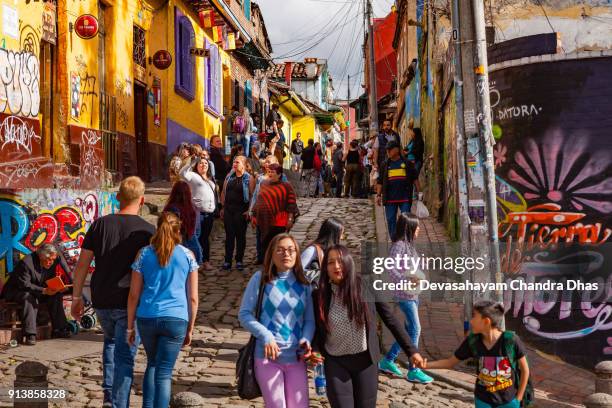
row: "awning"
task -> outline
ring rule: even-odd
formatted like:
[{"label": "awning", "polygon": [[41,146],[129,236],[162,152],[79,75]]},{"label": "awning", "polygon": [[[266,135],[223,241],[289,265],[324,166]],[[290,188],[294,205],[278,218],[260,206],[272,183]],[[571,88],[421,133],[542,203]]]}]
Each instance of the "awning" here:
[{"label": "awning", "polygon": [[271,65],[271,60],[270,56],[260,50],[258,46],[252,41],[246,44],[245,44],[243,48],[234,50],[232,52],[235,57],[239,60],[246,65],[255,69],[268,70]]}]

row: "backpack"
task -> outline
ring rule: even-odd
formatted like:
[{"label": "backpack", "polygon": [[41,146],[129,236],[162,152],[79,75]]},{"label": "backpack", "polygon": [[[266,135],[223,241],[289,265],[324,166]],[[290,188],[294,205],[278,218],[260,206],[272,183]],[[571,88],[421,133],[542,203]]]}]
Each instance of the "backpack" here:
[{"label": "backpack", "polygon": [[246,125],[245,120],[243,116],[237,116],[234,120],[232,128],[234,134],[235,133],[244,133]]},{"label": "backpack", "polygon": [[[520,368],[515,356],[515,333],[512,331],[504,331],[502,335],[503,347],[503,353],[510,361],[513,374],[513,379],[514,385],[517,389],[520,382]],[[521,403],[521,407],[524,408],[530,407],[534,402],[535,396],[533,384],[530,376],[528,380],[524,395]],[[478,339],[478,335],[470,332],[468,336],[468,344],[471,352],[474,357],[478,356],[477,348],[476,346]]]}]

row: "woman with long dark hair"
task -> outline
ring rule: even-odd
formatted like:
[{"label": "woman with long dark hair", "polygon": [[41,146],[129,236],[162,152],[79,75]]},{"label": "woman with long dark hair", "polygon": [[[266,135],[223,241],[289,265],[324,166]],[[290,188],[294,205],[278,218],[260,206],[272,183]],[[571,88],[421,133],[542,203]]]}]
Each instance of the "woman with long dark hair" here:
[{"label": "woman with long dark hair", "polygon": [[189,184],[184,181],[179,181],[174,184],[166,205],[163,211],[171,211],[178,215],[181,221],[181,226],[182,244],[187,248],[193,252],[199,266],[202,261],[202,249],[198,240],[200,231],[199,220],[199,214],[196,210],[192,201],[192,192]]},{"label": "woman with long dark hair", "polygon": [[[265,407],[286,407],[307,408],[309,404],[307,371],[305,361],[297,356],[302,353],[305,359],[311,354],[311,343],[315,327],[311,288],[303,272],[299,256],[299,246],[290,234],[280,234],[273,238],[266,253],[262,271],[257,271],[251,278],[243,295],[239,316],[240,324],[256,337],[255,356],[255,376],[262,391]],[[262,311],[258,321],[255,317],[258,295],[263,288]]]},{"label": "woman with long dark hair", "polygon": [[233,162],[233,172],[229,174],[225,180],[221,196],[222,208],[221,218],[223,219],[226,234],[225,251],[225,261],[222,269],[227,270],[231,269],[233,255],[235,250],[236,269],[241,270],[244,268],[243,261],[246,244],[246,234],[248,222],[248,214],[249,204],[255,185],[255,178],[250,175],[247,171],[247,160],[245,156],[237,156]]},{"label": "woman with long dark hair", "polygon": [[[419,255],[414,247],[414,242],[419,232],[419,220],[415,215],[408,213],[401,213],[397,221],[395,232],[392,238],[393,243],[390,249],[388,257],[394,259],[398,257],[402,259],[406,256],[412,259],[418,259]],[[398,291],[395,295],[399,306],[405,316],[405,328],[413,344],[418,347],[421,328],[418,312],[418,291]],[[379,370],[400,377],[404,375],[395,362],[401,351],[399,343],[395,342],[386,355],[379,363]],[[406,268],[395,266],[387,270],[391,278],[398,283],[404,280],[412,280],[417,286],[419,280],[426,278],[421,270],[415,270],[411,268]],[[429,383],[434,380],[418,368],[409,363],[409,370],[406,377],[408,381],[419,383]]]},{"label": "woman with long dark hair", "polygon": [[315,317],[317,324],[317,345],[325,360],[325,373],[327,381],[327,395],[332,408],[376,407],[378,376],[377,363],[380,357],[377,330],[376,311],[394,336],[404,351],[416,365],[421,366],[424,360],[411,343],[401,324],[394,316],[391,306],[383,302],[366,303],[362,297],[362,284],[360,275],[356,272],[353,259],[346,247],[334,244],[325,254],[319,282],[319,288],[313,296],[315,303]]},{"label": "woman with long dark hair", "polygon": [[202,267],[206,270],[214,269],[210,263],[210,248],[209,237],[211,233],[213,224],[216,205],[216,186],[212,172],[211,162],[201,157],[197,157],[192,165],[185,166],[180,172],[181,177],[188,183],[191,188],[192,194],[192,201],[196,209],[199,213],[199,243],[201,247],[202,255]]},{"label": "woman with long dark hair", "polygon": [[301,261],[307,277],[310,282],[318,285],[318,281],[320,276],[320,272],[325,252],[331,247],[335,245],[339,245],[342,236],[344,232],[344,227],[341,221],[334,217],[331,217],[323,221],[317,237],[301,254]]},{"label": "woman with long dark hair", "polygon": [[170,401],[172,372],[181,348],[190,345],[198,306],[198,266],[191,251],[181,245],[181,221],[175,213],[163,212],[158,219],[157,230],[149,246],[144,247],[137,256],[133,264],[127,310],[127,331],[128,343],[133,345],[135,341],[135,319],[147,356],[147,365],[143,381],[143,407],[167,407]]}]

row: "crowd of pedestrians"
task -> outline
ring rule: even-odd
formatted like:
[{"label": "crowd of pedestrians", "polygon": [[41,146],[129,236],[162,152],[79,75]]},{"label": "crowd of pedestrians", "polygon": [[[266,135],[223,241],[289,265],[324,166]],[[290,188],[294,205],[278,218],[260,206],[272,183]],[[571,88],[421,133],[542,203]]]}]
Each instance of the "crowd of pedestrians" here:
[{"label": "crowd of pedestrians", "polygon": [[[238,317],[241,325],[255,337],[254,376],[267,407],[309,407],[307,364],[322,364],[327,382],[326,395],[332,407],[376,407],[379,370],[397,376],[404,375],[396,362],[401,350],[409,357],[408,381],[427,384],[433,380],[422,370],[428,363],[417,351],[420,333],[418,292],[396,293],[396,299],[405,318],[405,325],[396,318],[389,303],[364,301],[361,276],[347,247],[343,246],[344,227],[340,218],[323,219],[317,238],[302,251],[290,232],[299,215],[298,196],[315,196],[358,197],[369,194],[368,172],[372,172],[378,205],[383,203],[392,242],[390,257],[417,254],[413,244],[419,232],[419,219],[409,212],[423,160],[423,140],[416,128],[405,152],[387,120],[380,134],[363,145],[353,139],[346,148],[342,143],[321,145],[308,138],[305,147],[300,135],[287,147],[277,106],[266,119],[266,131],[259,135],[247,108],[233,113],[230,161],[219,136],[213,136],[207,150],[198,145],[180,144],[168,167],[173,187],[155,228],[137,215],[144,204],[145,184],[137,177],[124,178],[118,192],[119,212],[97,219],[87,231],[73,276],[72,315],[78,320],[84,313],[83,288],[93,260],[96,266],[90,282],[91,299],[104,334],[102,384],[105,407],[129,407],[135,356],[141,341],[148,359],[143,382],[143,407],[168,407],[173,369],[181,348],[191,343],[198,307],[198,274],[214,269],[210,256],[210,237],[215,218],[220,218],[225,232],[225,257],[221,268],[243,270],[248,226],[255,229],[258,269],[251,277],[243,295]],[[521,341],[498,330],[501,305],[480,303],[474,306],[473,328],[476,337],[466,340],[452,358],[428,364],[432,367],[450,367],[468,357],[499,358],[507,347],[512,348],[512,359],[504,367],[521,373],[512,388],[476,386],[477,407],[514,407],[526,394],[528,370]],[[28,344],[35,344],[36,301],[47,301],[51,306],[54,334],[63,338],[66,331],[60,296],[44,287],[42,277],[61,260],[51,245],[45,245],[35,254],[23,259],[7,284],[9,298],[22,303]],[[376,325],[379,317],[397,340],[381,359]],[[291,155],[291,168],[301,173],[299,195],[287,179],[282,164],[286,149]],[[390,274],[396,281],[424,279],[422,272],[393,269]]]}]

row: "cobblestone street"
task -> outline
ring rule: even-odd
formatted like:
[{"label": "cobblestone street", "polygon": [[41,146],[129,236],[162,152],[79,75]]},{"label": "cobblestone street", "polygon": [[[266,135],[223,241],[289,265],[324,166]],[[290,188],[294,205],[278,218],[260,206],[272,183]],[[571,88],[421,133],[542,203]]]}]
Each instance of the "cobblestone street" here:
[{"label": "cobblestone street", "polygon": [[[173,393],[181,391],[192,391],[201,395],[209,407],[248,406],[264,406],[261,399],[252,402],[240,400],[234,389],[235,380],[234,372],[238,349],[248,341],[248,335],[239,325],[237,317],[242,291],[253,271],[250,267],[243,272],[216,270],[200,276],[200,294],[201,302],[192,346],[183,350],[176,365],[173,384]],[[292,232],[301,244],[305,244],[315,237],[322,219],[333,215],[345,221],[347,243],[357,256],[362,242],[375,239],[374,210],[370,201],[361,200],[309,199],[300,201],[300,209],[302,214]],[[101,344],[100,351],[61,361],[48,361],[50,387],[68,390],[70,396],[56,407],[99,407],[102,403],[101,378]],[[379,390],[379,405],[399,407],[471,407],[472,396],[470,392],[438,381],[428,385],[414,385],[401,378],[391,378],[381,374]],[[10,387],[14,379],[14,369],[24,358],[3,354],[0,358],[0,387]],[[135,369],[135,394],[131,401],[132,406],[140,406],[142,377],[145,369],[146,357],[141,347]],[[223,229],[217,229],[217,235],[213,241],[213,263],[221,265],[223,253]],[[254,234],[249,231],[246,264],[252,264],[255,252],[254,243]],[[324,398],[316,398],[311,380],[311,406],[328,406]],[[39,343],[34,349],[40,348],[39,362],[54,359],[41,351],[46,343],[61,341],[59,339]],[[101,336],[97,335],[96,340],[101,342]]]}]

